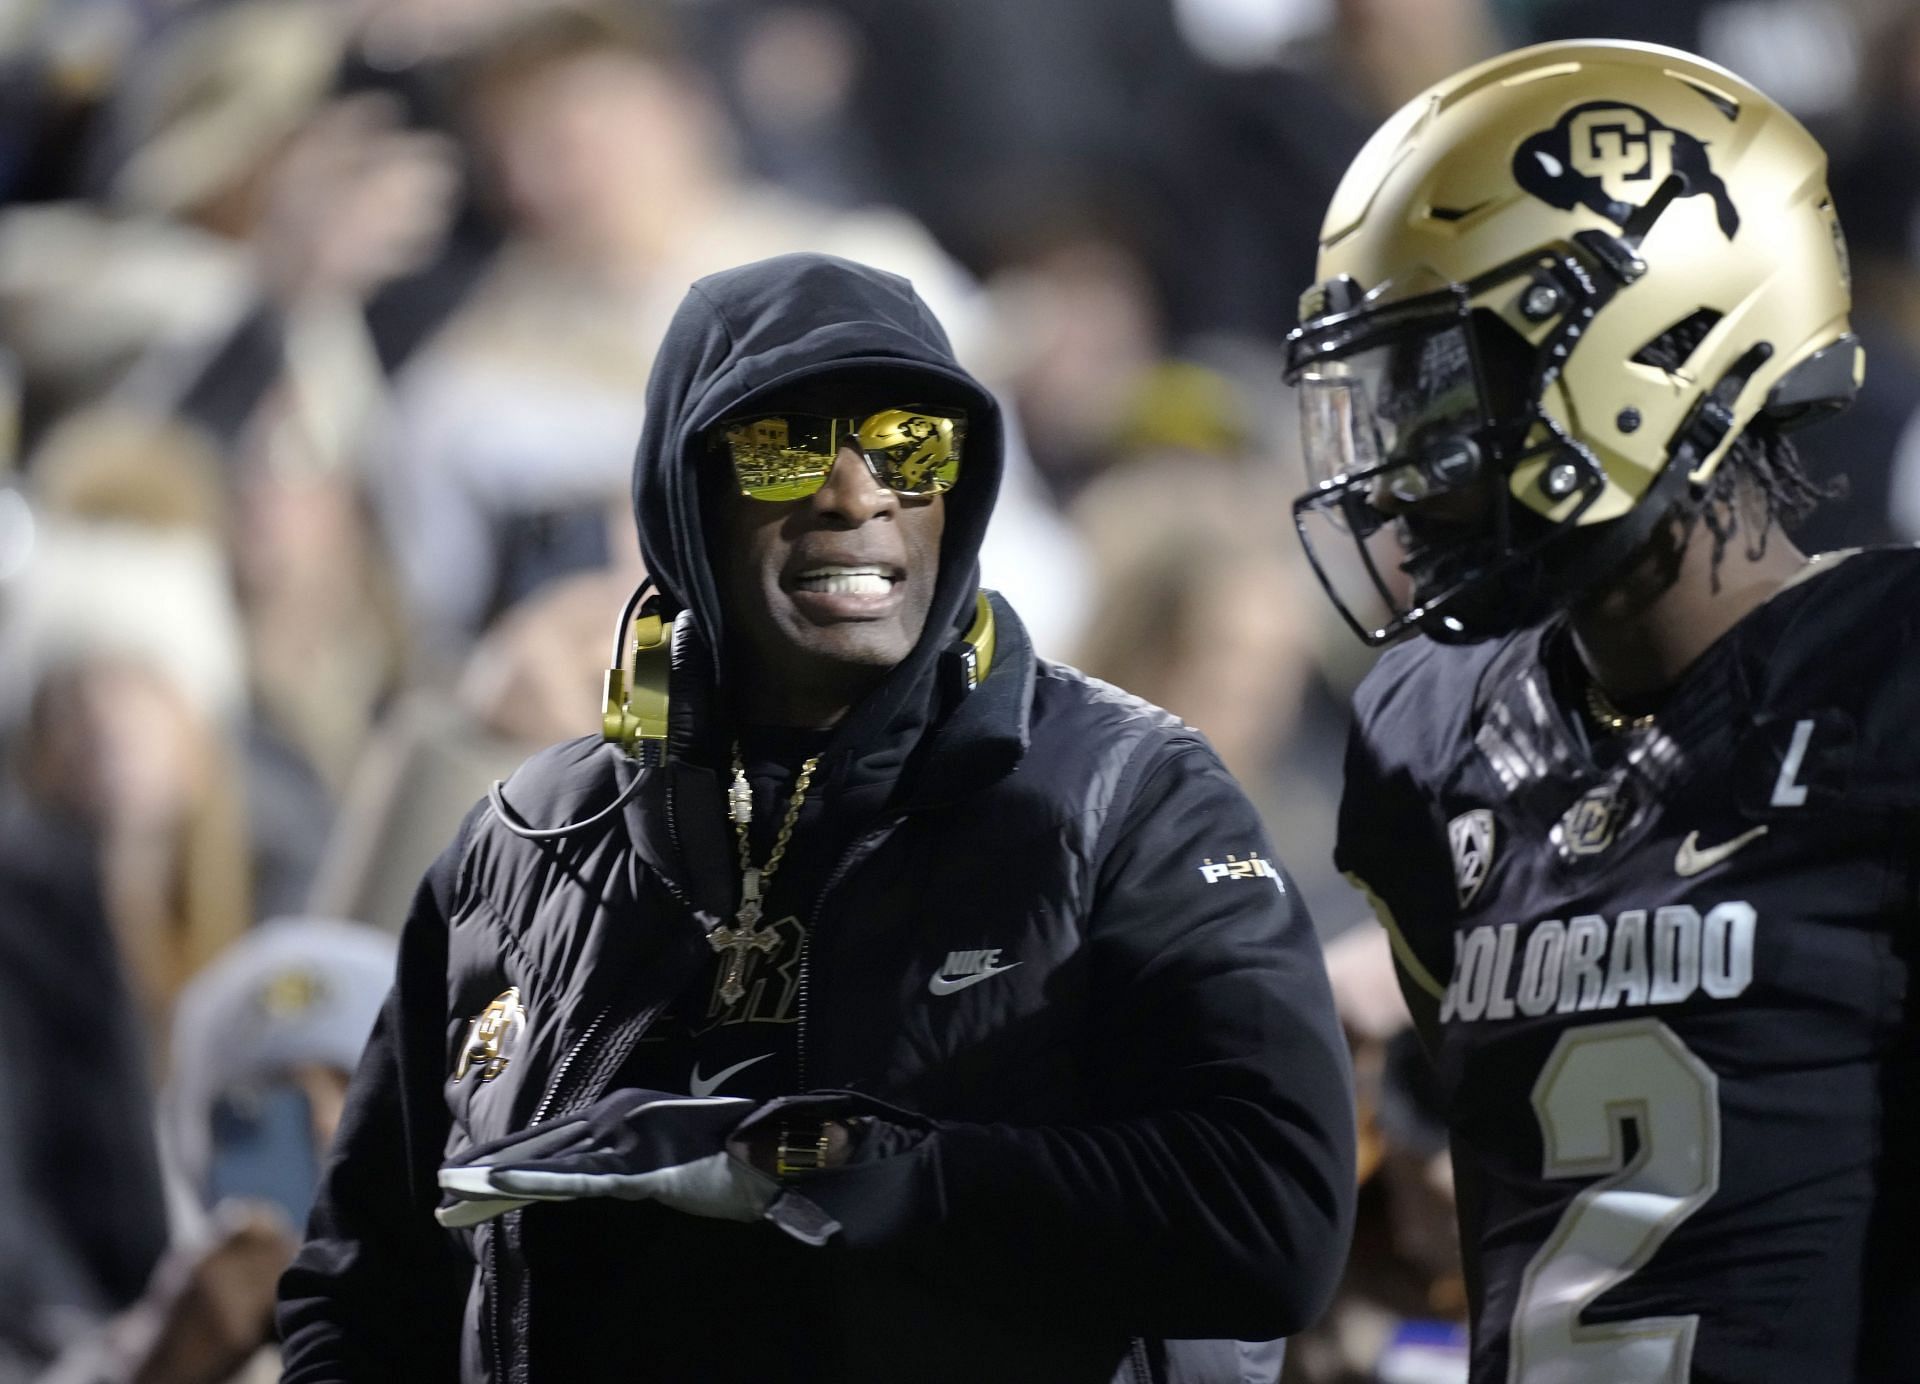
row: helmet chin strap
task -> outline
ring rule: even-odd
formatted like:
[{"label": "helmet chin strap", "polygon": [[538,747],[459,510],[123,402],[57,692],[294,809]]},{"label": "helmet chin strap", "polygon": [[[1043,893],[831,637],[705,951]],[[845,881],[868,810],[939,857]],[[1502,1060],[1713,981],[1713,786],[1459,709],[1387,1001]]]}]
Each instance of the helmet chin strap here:
[{"label": "helmet chin strap", "polygon": [[1439,605],[1417,623],[1422,632],[1440,642],[1463,643],[1495,637],[1543,618],[1551,609],[1565,609],[1626,568],[1662,524],[1688,504],[1691,477],[1703,459],[1714,454],[1732,432],[1734,402],[1756,370],[1774,354],[1772,344],[1758,341],[1742,355],[1701,399],[1674,438],[1660,474],[1626,514],[1602,525],[1569,530],[1542,544],[1542,552],[1459,599]]},{"label": "helmet chin strap", "polygon": [[1690,474],[1699,461],[1692,445],[1684,440],[1671,454],[1656,481],[1628,513],[1603,525],[1567,530],[1529,561],[1517,563],[1498,577],[1430,609],[1417,624],[1422,634],[1440,643],[1463,644],[1497,637],[1531,624],[1557,609],[1564,609],[1625,569],[1649,542],[1659,526],[1675,514],[1687,500]]},{"label": "helmet chin strap", "polygon": [[1570,604],[1623,570],[1648,542],[1658,527],[1690,504],[1697,505],[1705,492],[1690,494],[1692,476],[1704,459],[1713,455],[1733,430],[1733,405],[1752,376],[1775,352],[1770,342],[1754,342],[1701,399],[1676,435],[1661,473],[1628,513],[1594,530],[1590,543],[1552,545],[1568,553],[1565,565],[1548,557],[1548,573],[1558,604]]},{"label": "helmet chin strap", "polygon": [[1688,500],[1690,474],[1696,463],[1690,448],[1682,447],[1672,454],[1662,472],[1639,502],[1626,515],[1589,531],[1590,539],[1585,543],[1556,545],[1567,552],[1563,560],[1556,553],[1547,557],[1547,579],[1558,607],[1568,607],[1626,569],[1652,538],[1659,527],[1681,510]]}]

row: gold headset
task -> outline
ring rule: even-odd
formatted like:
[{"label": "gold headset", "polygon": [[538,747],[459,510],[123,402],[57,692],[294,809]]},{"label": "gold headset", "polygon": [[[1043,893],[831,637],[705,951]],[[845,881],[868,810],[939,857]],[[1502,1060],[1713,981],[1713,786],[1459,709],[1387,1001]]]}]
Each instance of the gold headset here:
[{"label": "gold headset", "polygon": [[[604,683],[602,739],[621,746],[630,756],[638,753],[644,742],[663,743],[668,733],[668,690],[673,626],[657,610],[641,607],[652,580],[647,579],[638,587],[624,608]],[[970,692],[989,676],[995,650],[995,624],[987,590],[981,588],[976,595],[974,619],[960,641],[966,687]]]},{"label": "gold headset", "polygon": [[[650,578],[644,579],[624,606],[604,684],[602,740],[635,757],[649,741],[662,753],[668,730],[668,689],[671,664],[672,625],[657,611],[657,595],[648,610],[642,604],[653,584]],[[647,780],[638,774],[608,806],[583,819],[540,829],[524,822],[503,798],[504,782],[495,781],[488,790],[488,799],[502,825],[515,836],[534,841],[557,841],[619,814]],[[995,649],[995,625],[986,589],[976,593],[975,618],[959,643],[962,675],[968,692],[979,685],[990,673]],[[629,656],[634,666],[630,677],[625,666]]]}]

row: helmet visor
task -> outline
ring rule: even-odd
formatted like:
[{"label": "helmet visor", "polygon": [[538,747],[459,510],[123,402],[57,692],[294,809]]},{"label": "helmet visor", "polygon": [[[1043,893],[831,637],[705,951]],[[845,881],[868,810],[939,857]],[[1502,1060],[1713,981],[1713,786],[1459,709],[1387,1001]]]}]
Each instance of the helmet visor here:
[{"label": "helmet visor", "polygon": [[1387,493],[1406,504],[1472,481],[1476,467],[1470,463],[1473,439],[1485,426],[1487,415],[1466,323],[1456,321],[1429,331],[1402,335],[1307,365],[1297,376],[1303,443],[1309,478],[1316,484],[1385,467],[1381,480]]},{"label": "helmet visor", "polygon": [[1469,548],[1487,528],[1482,442],[1487,414],[1467,323],[1449,312],[1436,320],[1398,321],[1363,344],[1342,343],[1343,353],[1311,360],[1296,375],[1307,473],[1323,501],[1296,508],[1296,523],[1309,557],[1345,612],[1371,637],[1412,612],[1445,576],[1417,535],[1450,526],[1434,521],[1429,511],[1442,507],[1453,520],[1453,549]]},{"label": "helmet visor", "polygon": [[1354,630],[1369,644],[1387,643],[1417,627],[1441,639],[1471,637],[1488,626],[1483,612],[1468,613],[1470,592],[1492,593],[1488,580],[1532,561],[1555,530],[1578,519],[1604,486],[1597,466],[1569,466],[1565,496],[1574,509],[1552,523],[1529,524],[1511,501],[1509,481],[1515,467],[1545,452],[1576,450],[1550,421],[1532,410],[1517,413],[1510,398],[1520,381],[1504,379],[1495,398],[1485,366],[1485,346],[1463,294],[1446,292],[1384,308],[1325,319],[1302,328],[1290,340],[1290,377],[1298,387],[1305,458],[1314,486],[1294,503],[1295,524],[1316,574]]}]

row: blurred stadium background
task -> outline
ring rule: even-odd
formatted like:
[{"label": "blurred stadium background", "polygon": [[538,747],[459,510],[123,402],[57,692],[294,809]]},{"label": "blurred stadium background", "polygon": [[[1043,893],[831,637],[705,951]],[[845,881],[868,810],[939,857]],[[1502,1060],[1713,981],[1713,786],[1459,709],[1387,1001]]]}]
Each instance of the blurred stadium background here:
[{"label": "blurred stadium background", "polygon": [[1464,1379],[1444,1147],[1372,920],[1328,864],[1348,696],[1368,657],[1335,621],[1295,552],[1286,504],[1303,483],[1278,358],[1333,183],[1374,123],[1432,80],[1501,49],[1553,37],[1634,37],[1691,49],[1734,68],[1795,111],[1829,147],[1870,366],[1861,404],[1803,439],[1816,473],[1848,482],[1800,536],[1814,550],[1920,537],[1920,11],[1907,0],[636,0],[585,7],[534,0],[0,0],[0,1119],[0,1380],[233,1379],[259,1355],[275,1275],[414,881],[488,782],[537,745],[595,730],[607,629],[639,573],[626,482],[653,345],[690,280],[725,265],[802,247],[846,254],[911,276],[953,331],[961,357],[1016,410],[1019,450],[984,561],[1048,653],[1163,703],[1205,730],[1249,787],[1325,938],[1362,1085],[1367,1210],[1340,1305],[1291,1355],[1289,1379],[1402,1383]]}]

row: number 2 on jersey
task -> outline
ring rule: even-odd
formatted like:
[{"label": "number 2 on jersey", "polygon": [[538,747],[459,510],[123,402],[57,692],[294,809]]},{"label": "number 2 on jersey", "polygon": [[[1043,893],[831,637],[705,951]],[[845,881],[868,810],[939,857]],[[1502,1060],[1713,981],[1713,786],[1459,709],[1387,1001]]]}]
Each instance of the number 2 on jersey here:
[{"label": "number 2 on jersey", "polygon": [[[1584,1325],[1580,1315],[1595,1299],[1645,1265],[1668,1235],[1715,1193],[1720,1175],[1720,1125],[1716,1076],[1659,1019],[1645,1018],[1572,1028],[1561,1036],[1535,1083],[1532,1100],[1544,1139],[1543,1175],[1550,1178],[1600,1177],[1577,1195],[1526,1269],[1510,1330],[1508,1384],[1686,1384],[1698,1316],[1657,1317]],[[1628,1160],[1625,1135],[1628,1120],[1637,1128],[1637,1146]]]}]

